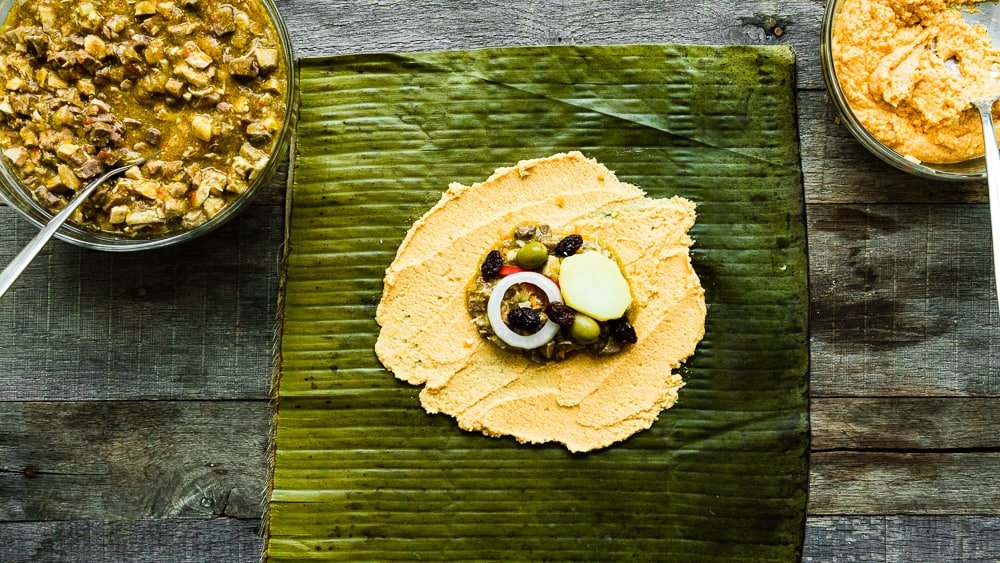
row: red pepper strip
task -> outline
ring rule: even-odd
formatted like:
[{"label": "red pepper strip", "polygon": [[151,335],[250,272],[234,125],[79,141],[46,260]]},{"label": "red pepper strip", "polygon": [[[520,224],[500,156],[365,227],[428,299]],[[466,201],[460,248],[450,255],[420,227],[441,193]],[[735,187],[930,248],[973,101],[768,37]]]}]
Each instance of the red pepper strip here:
[{"label": "red pepper strip", "polygon": [[500,268],[498,274],[503,277],[526,271],[519,267],[511,265],[505,265]]}]

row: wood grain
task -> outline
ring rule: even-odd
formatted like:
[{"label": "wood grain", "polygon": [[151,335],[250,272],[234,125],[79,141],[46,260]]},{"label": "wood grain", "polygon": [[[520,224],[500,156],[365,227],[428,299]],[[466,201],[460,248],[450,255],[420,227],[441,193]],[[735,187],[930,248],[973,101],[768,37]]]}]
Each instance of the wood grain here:
[{"label": "wood grain", "polygon": [[182,562],[200,563],[214,561],[231,563],[259,561],[263,543],[259,530],[260,521],[229,518],[217,518],[209,520],[181,520],[106,522],[89,521],[0,523],[0,560],[9,563],[33,563],[45,561],[115,562],[132,561],[165,563]]},{"label": "wood grain", "polygon": [[818,398],[811,400],[812,451],[844,449],[859,450],[895,450],[918,451],[937,449],[957,450],[1000,449],[1000,433],[995,431],[1000,425],[1000,398],[848,398],[828,399]]},{"label": "wood grain", "polygon": [[[267,398],[276,310],[280,246],[283,239],[283,209],[273,206],[252,207],[232,223],[212,235],[169,249],[127,254],[88,251],[57,241],[50,244],[0,303],[0,400],[76,400],[149,398],[230,399]],[[7,208],[0,208],[0,263],[6,263],[33,235],[33,228]]]},{"label": "wood grain", "polygon": [[[259,534],[259,521],[228,518],[218,518],[209,520],[145,520],[126,522],[102,522],[88,521],[0,523],[0,560],[10,563],[31,563],[56,560],[92,561],[155,561],[160,563],[213,561],[240,562],[257,562],[263,542]],[[834,516],[808,518],[803,561],[808,563],[885,561],[902,563],[914,561],[942,561],[957,562],[992,561],[1000,558],[1000,517]]]},{"label": "wood grain", "polygon": [[1000,515],[1000,453],[949,453],[813,452],[811,459],[809,513],[813,515],[850,515],[893,514],[929,515]]},{"label": "wood grain", "polygon": [[271,410],[267,401],[185,402],[165,401],[135,402],[93,401],[89,402],[0,402],[0,521],[74,520],[79,519],[107,520],[165,518],[258,517],[261,513],[266,467],[265,459]]},{"label": "wood grain", "polygon": [[985,182],[955,183],[925,180],[900,171],[881,161],[864,148],[839,121],[827,93],[823,91],[798,91],[798,104],[800,145],[804,184],[807,203],[986,203],[987,191]]},{"label": "wood grain", "polygon": [[1000,561],[1000,519],[991,517],[902,517],[886,517],[886,544],[887,560],[904,562],[921,561]]},{"label": "wood grain", "polygon": [[884,561],[886,525],[884,516],[836,516],[832,517],[810,517],[807,521],[805,541],[802,560],[806,563],[825,563],[834,561],[840,563]]},{"label": "wood grain", "polygon": [[948,205],[812,205],[807,208],[810,255],[812,357],[811,390],[813,396],[945,396],[1000,397],[1000,330],[994,286],[987,205]]},{"label": "wood grain", "polygon": [[292,36],[297,56],[305,56],[384,51],[410,51],[526,45],[655,43],[734,44],[791,44],[798,56],[798,83],[805,88],[822,88],[818,52],[819,27],[824,7],[814,0],[761,1],[717,0],[613,0],[596,3],[571,1],[493,0],[470,2],[435,0],[412,2],[398,0],[278,0],[278,4]]}]

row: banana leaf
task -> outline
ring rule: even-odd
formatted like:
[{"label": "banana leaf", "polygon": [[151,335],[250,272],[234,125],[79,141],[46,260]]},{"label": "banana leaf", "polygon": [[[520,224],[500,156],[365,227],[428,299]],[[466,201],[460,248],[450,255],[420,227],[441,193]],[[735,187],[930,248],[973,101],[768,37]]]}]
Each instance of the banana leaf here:
[{"label": "banana leaf", "polygon": [[[807,268],[793,88],[794,56],[786,47],[566,46],[401,54],[367,54],[302,60],[300,121],[290,189],[272,489],[269,503],[266,556],[270,561],[333,560],[690,560],[791,561],[801,555],[807,488]],[[706,337],[684,368],[679,405],[663,413],[651,429],[601,451],[575,456],[559,446],[527,446],[460,430],[452,418],[423,412],[416,388],[396,380],[378,364],[372,348],[379,330],[373,319],[384,273],[409,226],[437,201],[450,180],[468,184],[485,179],[497,166],[578,149],[655,197],[684,196],[699,204],[693,259],[708,296]]]}]

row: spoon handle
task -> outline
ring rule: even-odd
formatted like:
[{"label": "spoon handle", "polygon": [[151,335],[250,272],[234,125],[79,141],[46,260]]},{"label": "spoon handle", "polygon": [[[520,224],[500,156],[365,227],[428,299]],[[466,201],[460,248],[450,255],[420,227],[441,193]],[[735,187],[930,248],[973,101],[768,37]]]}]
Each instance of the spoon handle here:
[{"label": "spoon handle", "polygon": [[0,274],[0,298],[4,295],[60,227],[86,199],[91,193],[109,179],[136,165],[136,163],[131,163],[108,171],[91,183],[72,200],[52,219],[39,232],[15,257],[7,267]]},{"label": "spoon handle", "polygon": [[979,110],[982,122],[984,138],[985,158],[987,167],[988,193],[991,221],[991,227],[994,261],[995,282],[999,307],[1000,305],[1000,152],[997,142],[992,115],[992,106],[996,99],[985,102],[976,102],[976,106]]}]

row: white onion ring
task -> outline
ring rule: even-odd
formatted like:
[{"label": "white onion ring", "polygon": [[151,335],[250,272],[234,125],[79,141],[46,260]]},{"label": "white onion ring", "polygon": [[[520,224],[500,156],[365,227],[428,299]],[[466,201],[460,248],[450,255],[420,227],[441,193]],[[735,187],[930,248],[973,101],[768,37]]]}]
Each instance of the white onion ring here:
[{"label": "white onion ring", "polygon": [[554,339],[560,330],[560,326],[549,319],[537,332],[527,336],[521,335],[511,330],[501,317],[501,304],[504,296],[509,289],[515,285],[525,283],[535,286],[545,294],[550,302],[563,302],[560,290],[556,283],[549,278],[536,272],[519,272],[505,277],[497,283],[490,296],[487,307],[488,319],[497,337],[510,346],[521,349],[532,350],[544,345]]}]

